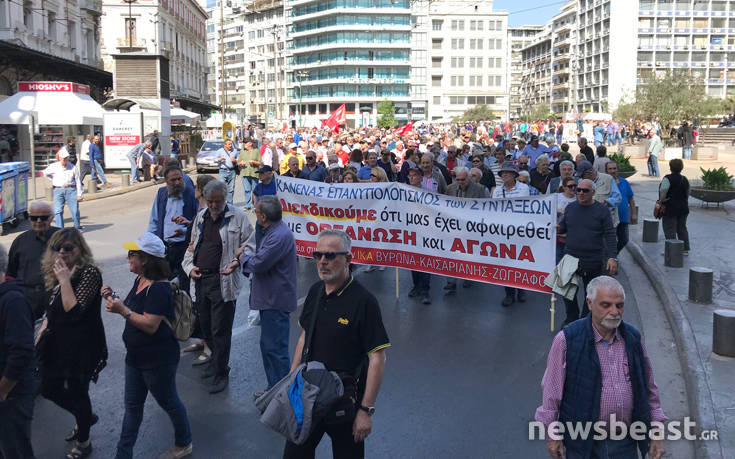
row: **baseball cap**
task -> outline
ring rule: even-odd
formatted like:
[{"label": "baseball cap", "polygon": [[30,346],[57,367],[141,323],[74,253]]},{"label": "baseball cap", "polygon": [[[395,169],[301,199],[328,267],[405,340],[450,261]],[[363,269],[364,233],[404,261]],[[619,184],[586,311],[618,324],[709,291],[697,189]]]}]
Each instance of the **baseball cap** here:
[{"label": "baseball cap", "polygon": [[593,165],[588,161],[586,160],[582,160],[577,166],[577,175],[582,178],[584,174],[589,171],[593,169]]},{"label": "baseball cap", "polygon": [[294,149],[298,147],[299,146],[295,143],[293,142],[289,144],[288,148],[290,149]]},{"label": "baseball cap", "polygon": [[59,153],[59,158],[67,158],[70,156],[67,150],[66,149],[62,149]]},{"label": "baseball cap", "polygon": [[268,165],[263,165],[256,171],[259,173],[272,172],[273,170],[272,166]]},{"label": "baseball cap", "polygon": [[332,163],[331,165],[330,163],[328,169],[331,170],[340,169],[340,167],[338,163]]},{"label": "baseball cap", "polygon": [[148,232],[144,232],[139,238],[134,241],[126,242],[122,244],[123,248],[132,251],[142,251],[152,256],[159,258],[165,258],[165,246],[161,239],[152,233]]},{"label": "baseball cap", "polygon": [[423,173],[423,171],[414,163],[410,161],[407,161],[408,165],[408,172],[414,171],[419,173]]}]

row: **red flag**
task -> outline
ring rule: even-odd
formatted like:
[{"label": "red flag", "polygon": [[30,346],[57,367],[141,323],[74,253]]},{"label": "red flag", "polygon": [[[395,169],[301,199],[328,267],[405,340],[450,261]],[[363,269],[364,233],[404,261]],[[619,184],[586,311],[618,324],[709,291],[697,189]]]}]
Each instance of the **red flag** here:
[{"label": "red flag", "polygon": [[393,132],[395,133],[394,134],[398,136],[402,136],[405,135],[413,130],[413,122],[411,121],[402,127]]},{"label": "red flag", "polygon": [[333,111],[327,119],[322,121],[322,127],[326,126],[330,128],[333,132],[337,132],[340,125],[345,124],[346,120],[345,104],[341,104],[334,112]]}]

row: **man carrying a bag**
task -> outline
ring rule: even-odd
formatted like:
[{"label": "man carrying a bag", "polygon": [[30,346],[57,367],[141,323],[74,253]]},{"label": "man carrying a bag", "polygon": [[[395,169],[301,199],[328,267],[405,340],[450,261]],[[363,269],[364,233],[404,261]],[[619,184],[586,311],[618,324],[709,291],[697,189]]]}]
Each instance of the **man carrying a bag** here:
[{"label": "man carrying a bag", "polygon": [[[309,290],[299,321],[302,331],[295,350],[291,369],[292,373],[301,362],[305,345],[309,360],[322,362],[326,368],[339,374],[345,387],[345,397],[337,402],[334,410],[314,426],[308,439],[301,445],[286,441],[283,459],[313,458],[315,450],[325,433],[331,437],[334,458],[359,459],[364,458],[364,440],[371,433],[374,407],[382,379],[386,360],[385,351],[390,345],[382,319],[377,299],[350,274],[351,240],[344,232],[336,230],[325,230],[319,234],[316,249],[313,253],[321,281],[314,284]],[[306,333],[316,312],[317,316],[312,334],[307,345]],[[341,412],[349,413],[339,422]],[[352,405],[349,400],[351,395],[356,400]]]}]

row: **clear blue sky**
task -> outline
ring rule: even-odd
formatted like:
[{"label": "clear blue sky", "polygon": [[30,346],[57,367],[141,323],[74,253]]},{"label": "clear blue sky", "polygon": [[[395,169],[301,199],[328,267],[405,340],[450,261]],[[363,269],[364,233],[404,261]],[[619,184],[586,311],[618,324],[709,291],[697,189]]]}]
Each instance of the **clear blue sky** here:
[{"label": "clear blue sky", "polygon": [[510,13],[508,20],[509,26],[516,27],[523,25],[543,25],[556,14],[561,10],[561,6],[566,2],[557,0],[527,0],[523,1],[513,0],[494,0],[493,7],[493,11],[506,11]]}]

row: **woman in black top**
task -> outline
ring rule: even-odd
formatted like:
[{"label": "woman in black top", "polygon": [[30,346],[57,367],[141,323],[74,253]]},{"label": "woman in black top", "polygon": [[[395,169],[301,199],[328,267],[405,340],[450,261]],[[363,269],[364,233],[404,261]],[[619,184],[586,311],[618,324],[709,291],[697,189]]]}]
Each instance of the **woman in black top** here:
[{"label": "woman in black top", "polygon": [[170,269],[165,257],[165,246],[159,238],[151,233],[146,232],[135,241],[122,244],[128,251],[129,270],[138,275],[131,290],[123,302],[106,284],[100,291],[106,300],[106,311],[122,315],[126,320],[123,339],[127,350],[125,376],[125,411],[120,439],[117,446],[116,459],[129,459],[133,457],[133,449],[143,417],[144,404],[149,391],[158,404],[170,416],[175,432],[175,444],[160,457],[181,458],[191,454],[192,447],[190,427],[186,410],[177,393],[175,378],[179,360],[179,346],[170,327],[164,320],[174,321],[174,300],[172,288],[169,282]]},{"label": "woman in black top", "polygon": [[674,159],[669,162],[671,174],[665,176],[659,186],[659,202],[665,206],[665,209],[662,220],[663,231],[667,239],[677,239],[684,242],[684,255],[689,255],[690,245],[688,231],[686,225],[686,221],[689,213],[688,202],[690,187],[688,179],[680,174],[684,167],[682,159]]},{"label": "woman in black top", "polygon": [[93,415],[89,393],[89,382],[97,381],[98,373],[106,366],[107,350],[104,329],[101,318],[100,307],[101,303],[100,290],[102,283],[101,273],[94,263],[90,249],[77,229],[65,228],[56,232],[49,240],[42,264],[47,289],[52,291],[46,318],[42,326],[38,345],[41,373],[41,392],[43,396],[74,415],[76,420],[76,425],[66,440],[76,440],[76,444],[65,457],[72,459],[86,458],[92,451],[89,435],[91,425],[98,419]]}]

